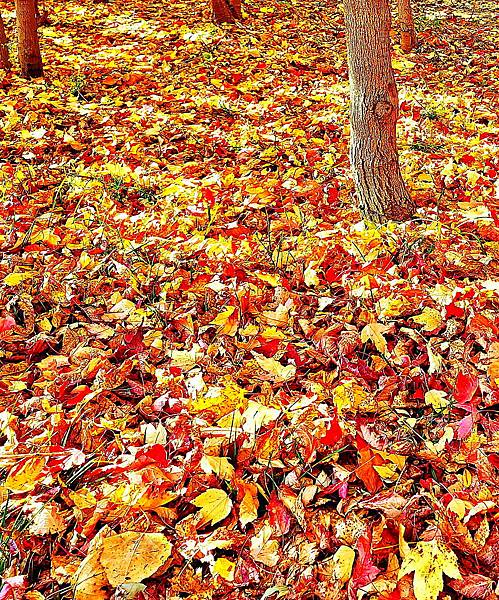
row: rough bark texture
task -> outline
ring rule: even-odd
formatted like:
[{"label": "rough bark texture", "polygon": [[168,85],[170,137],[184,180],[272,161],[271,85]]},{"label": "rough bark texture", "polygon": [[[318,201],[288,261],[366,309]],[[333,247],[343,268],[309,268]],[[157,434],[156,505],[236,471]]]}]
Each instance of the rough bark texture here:
[{"label": "rough bark texture", "polygon": [[396,141],[396,125],[398,117],[398,95],[391,62],[390,32],[391,16],[388,0],[345,0],[345,10],[351,98],[351,134],[350,157],[357,194],[362,215],[369,220],[380,222],[390,219],[397,220],[406,220],[414,213],[415,206],[406,189],[400,171]]},{"label": "rough bark texture", "polygon": [[411,2],[411,0],[398,0],[398,17],[401,34],[401,49],[405,52],[411,52],[417,45],[417,38],[415,30]]},{"label": "rough bark texture", "polygon": [[21,74],[25,77],[39,77],[43,75],[43,67],[38,38],[37,29],[35,4],[35,0],[16,0],[16,13],[18,36],[18,46],[19,60],[21,68]]},{"label": "rough bark texture", "polygon": [[232,23],[242,18],[241,7],[241,0],[211,0],[214,22],[221,23]]},{"label": "rough bark texture", "polygon": [[7,41],[4,24],[4,23],[0,14],[0,68],[6,70],[11,70],[11,63],[9,57]]}]

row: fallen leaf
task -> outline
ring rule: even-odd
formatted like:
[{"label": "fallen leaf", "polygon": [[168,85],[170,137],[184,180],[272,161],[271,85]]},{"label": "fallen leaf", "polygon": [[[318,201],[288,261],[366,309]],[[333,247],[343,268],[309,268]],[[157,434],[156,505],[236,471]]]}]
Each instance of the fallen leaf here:
[{"label": "fallen leaf", "polygon": [[461,577],[458,566],[457,558],[453,551],[447,548],[443,543],[433,539],[433,540],[419,542],[406,553],[399,574],[399,579],[405,575],[414,572],[414,592],[417,600],[437,600],[439,594],[443,589],[443,575],[445,574],[454,579],[460,579]]},{"label": "fallen leaf", "polygon": [[104,538],[102,544],[102,551],[99,560],[110,584],[115,587],[124,583],[138,583],[154,574],[165,562],[171,554],[172,545],[165,535],[158,533],[146,533],[129,531],[124,533]]},{"label": "fallen leaf", "polygon": [[191,503],[200,508],[200,513],[204,521],[209,521],[212,525],[224,519],[230,514],[232,507],[232,502],[226,492],[217,488],[212,488],[207,490],[195,498]]}]

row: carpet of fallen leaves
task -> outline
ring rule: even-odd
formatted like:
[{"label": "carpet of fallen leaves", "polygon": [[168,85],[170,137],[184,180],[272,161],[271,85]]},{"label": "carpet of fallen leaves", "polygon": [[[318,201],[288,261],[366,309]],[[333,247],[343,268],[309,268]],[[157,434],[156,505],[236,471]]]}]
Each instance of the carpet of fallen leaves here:
[{"label": "carpet of fallen leaves", "polygon": [[[336,3],[291,0],[258,2],[240,25],[215,27],[204,2],[72,1],[47,3],[51,23],[40,30],[47,79],[28,82],[2,72],[0,83],[0,431],[0,563],[2,600],[238,598],[435,600],[443,589],[448,598],[494,598],[499,571],[499,237],[498,12],[494,2],[418,2],[419,50],[408,56],[393,48],[402,108],[399,135],[404,176],[420,208],[415,219],[407,224],[365,225],[355,209],[348,165],[348,90],[343,19]],[[1,5],[10,33],[13,29],[12,6]]]}]

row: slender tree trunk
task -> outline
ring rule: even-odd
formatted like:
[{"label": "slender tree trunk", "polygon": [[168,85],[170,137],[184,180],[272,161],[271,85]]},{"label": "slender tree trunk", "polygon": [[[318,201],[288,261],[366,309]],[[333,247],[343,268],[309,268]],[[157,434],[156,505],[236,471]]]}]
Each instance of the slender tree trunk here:
[{"label": "slender tree trunk", "polygon": [[396,125],[398,117],[398,95],[391,60],[390,32],[391,18],[389,0],[344,0],[351,98],[351,135],[350,158],[362,216],[377,223],[388,219],[407,220],[414,212],[415,206],[407,191],[400,171],[396,141]]},{"label": "slender tree trunk", "polygon": [[401,49],[407,53],[411,52],[417,45],[417,38],[415,30],[411,2],[411,0],[398,0],[398,17],[401,34]]},{"label": "slender tree trunk", "polygon": [[21,73],[24,77],[39,77],[43,75],[43,67],[38,38],[36,17],[35,0],[16,0],[16,11],[18,35],[18,48]]},{"label": "slender tree trunk", "polygon": [[241,0],[211,0],[211,4],[214,20],[218,23],[232,23],[242,18],[241,7]]},{"label": "slender tree trunk", "polygon": [[6,33],[3,20],[0,14],[0,68],[6,70],[11,70],[11,64],[9,56]]}]

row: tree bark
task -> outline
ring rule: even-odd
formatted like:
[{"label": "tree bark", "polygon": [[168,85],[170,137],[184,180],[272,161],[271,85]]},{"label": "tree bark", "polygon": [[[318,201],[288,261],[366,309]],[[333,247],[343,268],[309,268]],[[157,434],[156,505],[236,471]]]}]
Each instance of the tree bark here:
[{"label": "tree bark", "polygon": [[396,142],[396,125],[398,117],[398,95],[391,60],[390,30],[391,20],[389,0],[345,0],[345,10],[351,101],[351,126],[350,159],[361,212],[364,218],[377,222],[382,222],[388,219],[404,221],[411,217],[415,210],[415,206],[408,193],[401,175]]},{"label": "tree bark", "polygon": [[242,18],[241,5],[241,0],[211,0],[211,5],[214,19],[216,23],[232,23]]},{"label": "tree bark", "polygon": [[9,56],[7,40],[3,19],[0,14],[0,68],[9,71],[11,68],[11,64]]},{"label": "tree bark", "polygon": [[415,30],[413,15],[412,11],[411,0],[398,0],[398,17],[401,34],[401,50],[407,53],[411,52],[417,45],[417,38]]},{"label": "tree bark", "polygon": [[27,77],[39,77],[43,75],[43,66],[39,44],[37,29],[35,0],[16,0],[16,13],[18,36],[18,53],[22,76]]}]

